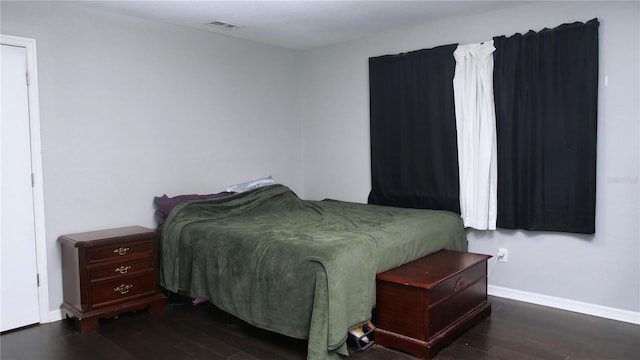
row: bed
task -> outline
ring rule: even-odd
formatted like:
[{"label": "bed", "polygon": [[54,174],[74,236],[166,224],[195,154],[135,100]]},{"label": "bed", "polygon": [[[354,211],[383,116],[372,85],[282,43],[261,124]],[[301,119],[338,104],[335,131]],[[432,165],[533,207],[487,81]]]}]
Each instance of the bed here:
[{"label": "bed", "polygon": [[307,359],[337,359],[348,355],[346,344],[348,330],[368,322],[375,303],[375,275],[442,249],[467,251],[466,235],[460,217],[456,214],[445,211],[406,209],[329,200],[318,201],[302,200],[285,185],[271,185],[221,198],[183,202],[172,210],[163,226],[160,244],[160,284],[168,290],[207,299],[223,310],[255,326],[295,338],[308,339]]}]

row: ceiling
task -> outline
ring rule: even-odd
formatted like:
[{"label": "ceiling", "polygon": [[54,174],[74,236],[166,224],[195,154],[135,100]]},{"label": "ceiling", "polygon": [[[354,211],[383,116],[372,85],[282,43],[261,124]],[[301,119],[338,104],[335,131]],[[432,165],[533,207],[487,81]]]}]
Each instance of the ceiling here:
[{"label": "ceiling", "polygon": [[[224,35],[292,49],[307,49],[326,46],[369,36],[386,31],[413,26],[435,18],[482,12],[512,6],[518,2],[512,1],[404,1],[400,0],[386,1],[361,0],[355,1],[275,1],[271,0],[253,1],[213,1],[209,0],[167,1],[142,0],[132,1],[114,1],[86,0],[72,2],[78,5],[92,7],[145,19],[183,26]],[[233,30],[226,30],[206,25],[214,20],[238,25],[243,27]]]}]

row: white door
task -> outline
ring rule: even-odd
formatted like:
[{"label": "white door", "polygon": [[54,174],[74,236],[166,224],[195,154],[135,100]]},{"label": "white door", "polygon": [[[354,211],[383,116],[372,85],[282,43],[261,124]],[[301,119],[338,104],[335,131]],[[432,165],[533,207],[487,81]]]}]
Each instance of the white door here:
[{"label": "white door", "polygon": [[1,206],[0,211],[1,220],[0,225],[1,286],[0,299],[0,330],[4,331],[35,323],[40,321],[37,273],[35,227],[32,181],[29,106],[29,94],[27,84],[27,55],[24,47],[10,46],[2,44],[1,49],[1,93],[0,162],[1,166],[0,189]]}]

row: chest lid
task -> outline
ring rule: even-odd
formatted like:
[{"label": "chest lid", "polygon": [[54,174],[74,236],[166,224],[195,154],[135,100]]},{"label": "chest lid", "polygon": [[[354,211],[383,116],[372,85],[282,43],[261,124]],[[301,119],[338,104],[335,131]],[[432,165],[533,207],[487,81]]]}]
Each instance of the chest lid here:
[{"label": "chest lid", "polygon": [[492,257],[488,255],[446,250],[442,250],[401,266],[382,273],[377,276],[378,280],[427,289],[431,289],[440,283]]}]

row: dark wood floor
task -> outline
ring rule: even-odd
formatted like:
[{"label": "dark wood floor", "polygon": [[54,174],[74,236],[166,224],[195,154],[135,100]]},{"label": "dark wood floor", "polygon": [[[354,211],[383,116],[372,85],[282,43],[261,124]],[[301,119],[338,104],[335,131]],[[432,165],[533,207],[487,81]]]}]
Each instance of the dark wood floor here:
[{"label": "dark wood floor", "polygon": [[[164,314],[150,316],[145,311],[102,322],[99,331],[83,334],[76,333],[69,322],[58,322],[34,326],[2,334],[0,338],[0,359],[5,360],[74,360],[96,359],[113,360],[144,359],[157,360],[164,359],[253,360],[257,359],[298,360],[306,359],[306,342],[256,329],[229,316],[207,303],[193,306],[182,298],[172,298]],[[475,326],[438,354],[435,360],[462,359],[640,359],[640,326],[548,308],[500,298],[491,298],[493,309],[492,317]],[[363,352],[352,351],[349,359],[406,360],[415,358],[402,353],[377,346]]]}]

